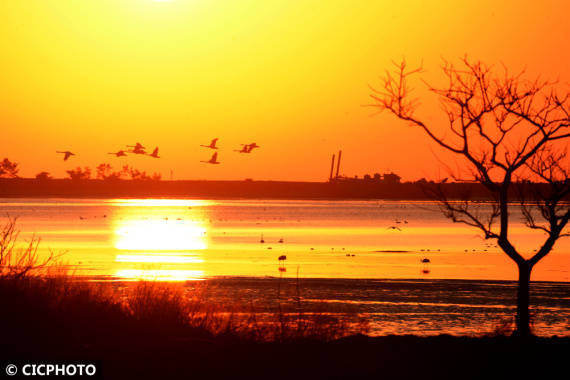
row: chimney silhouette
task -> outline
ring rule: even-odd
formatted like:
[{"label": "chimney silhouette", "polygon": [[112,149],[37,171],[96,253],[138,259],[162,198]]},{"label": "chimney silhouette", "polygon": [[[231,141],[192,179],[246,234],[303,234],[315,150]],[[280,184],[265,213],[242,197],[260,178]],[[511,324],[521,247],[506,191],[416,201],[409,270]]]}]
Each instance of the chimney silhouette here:
[{"label": "chimney silhouette", "polygon": [[333,178],[333,174],[335,162],[335,154],[332,155],[331,166],[330,171],[329,180],[332,180]]},{"label": "chimney silhouette", "polygon": [[343,151],[339,150],[338,157],[337,165],[336,174],[335,178],[338,178],[339,177],[339,173],[341,158],[342,152]]}]

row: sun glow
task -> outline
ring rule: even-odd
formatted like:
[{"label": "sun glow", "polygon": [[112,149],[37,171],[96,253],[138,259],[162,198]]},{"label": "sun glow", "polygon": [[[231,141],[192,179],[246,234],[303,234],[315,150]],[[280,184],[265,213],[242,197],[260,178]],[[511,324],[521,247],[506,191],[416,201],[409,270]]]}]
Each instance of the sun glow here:
[{"label": "sun glow", "polygon": [[204,273],[199,270],[156,270],[134,269],[123,269],[115,272],[115,276],[123,279],[136,280],[161,281],[194,281],[203,279]]},{"label": "sun glow", "polygon": [[216,203],[211,201],[192,199],[113,199],[108,201],[110,203],[117,206],[124,207],[193,207],[210,206]]},{"label": "sun glow", "polygon": [[165,251],[188,250],[202,250],[207,248],[206,233],[206,228],[199,223],[181,220],[133,220],[123,222],[121,226],[116,229],[117,240],[115,242],[115,247],[120,250],[142,250]]},{"label": "sun glow", "polygon": [[202,263],[205,261],[202,259],[186,255],[170,254],[161,255],[157,254],[134,254],[132,255],[117,255],[115,259],[116,262],[141,263],[181,263],[185,264],[192,263]]}]

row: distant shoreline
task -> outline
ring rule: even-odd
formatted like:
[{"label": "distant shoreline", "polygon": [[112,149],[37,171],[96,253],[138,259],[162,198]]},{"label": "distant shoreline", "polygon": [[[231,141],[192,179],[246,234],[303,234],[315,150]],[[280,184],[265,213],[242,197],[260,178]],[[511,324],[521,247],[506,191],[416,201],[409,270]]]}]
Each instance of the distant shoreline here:
[{"label": "distant shoreline", "polygon": [[479,201],[491,200],[489,193],[480,183],[447,183],[443,184],[427,183],[388,183],[369,181],[296,182],[292,181],[256,181],[252,180],[234,181],[206,180],[178,180],[174,181],[154,180],[106,180],[92,179],[82,180],[60,179],[40,179],[18,178],[12,179],[0,178],[0,198],[7,198],[132,198],[175,197],[213,199],[288,199],[311,200],[372,200],[376,199],[399,200],[433,200],[428,191],[440,185],[450,199],[462,199],[467,193],[470,200]]},{"label": "distant shoreline", "polygon": [[[414,283],[437,284],[464,284],[485,285],[496,284],[518,286],[518,280],[492,279],[432,278],[347,278],[317,277],[302,277],[298,279],[294,277],[262,276],[256,276],[246,275],[242,276],[236,275],[227,276],[223,275],[218,275],[214,276],[206,276],[199,280],[212,283],[223,282],[251,282],[272,284],[274,282],[280,282],[284,284],[290,284],[294,285],[300,281],[307,284],[328,283],[365,284],[369,283],[380,284],[400,284],[413,282]],[[139,280],[130,279],[108,275],[75,275],[75,279],[79,281],[96,282],[132,283]],[[566,281],[532,280],[532,284],[537,285],[555,285],[568,286],[570,282]],[[187,280],[180,283],[191,283],[196,280]],[[157,280],[157,282],[170,282]]]}]

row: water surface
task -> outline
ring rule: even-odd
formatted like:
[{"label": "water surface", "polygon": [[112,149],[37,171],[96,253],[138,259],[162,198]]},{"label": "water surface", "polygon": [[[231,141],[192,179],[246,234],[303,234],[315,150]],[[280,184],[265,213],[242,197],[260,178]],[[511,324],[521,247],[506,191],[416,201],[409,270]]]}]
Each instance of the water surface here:
[{"label": "water surface", "polygon": [[[119,199],[97,200],[57,199],[0,199],[0,214],[16,216],[24,238],[34,234],[42,239],[41,249],[65,253],[64,260],[77,274],[132,278],[150,278],[177,280],[222,276],[300,276],[304,278],[404,278],[514,280],[517,276],[515,265],[490,241],[485,241],[477,230],[462,224],[454,224],[444,217],[436,204],[430,202],[358,201],[213,201],[182,199]],[[553,252],[540,262],[533,272],[533,280],[570,282],[570,238],[559,240]],[[544,234],[525,227],[519,215],[513,214],[510,238],[524,256],[532,255],[544,239]],[[277,261],[281,255],[287,256],[284,262]],[[427,258],[431,263],[420,263]]]},{"label": "water surface", "polygon": [[[306,201],[154,199],[2,199],[0,203],[0,214],[17,217],[22,240],[28,240],[33,235],[41,238],[40,253],[63,253],[61,259],[74,274],[92,279],[121,281],[148,279],[173,281],[206,280],[211,284],[213,302],[223,303],[238,299],[266,304],[287,301],[286,291],[276,298],[276,289],[301,280],[303,305],[308,308],[322,301],[361,313],[371,321],[372,334],[476,334],[490,331],[515,315],[516,266],[490,241],[485,241],[477,231],[465,225],[452,223],[441,214],[437,204],[429,202],[385,201]],[[532,312],[535,316],[535,331],[542,335],[570,335],[570,239],[561,239],[552,253],[537,265],[533,273]],[[522,254],[529,258],[540,245],[545,235],[527,229],[515,209],[512,216],[511,238]],[[485,213],[489,206],[480,204],[481,212]]]}]

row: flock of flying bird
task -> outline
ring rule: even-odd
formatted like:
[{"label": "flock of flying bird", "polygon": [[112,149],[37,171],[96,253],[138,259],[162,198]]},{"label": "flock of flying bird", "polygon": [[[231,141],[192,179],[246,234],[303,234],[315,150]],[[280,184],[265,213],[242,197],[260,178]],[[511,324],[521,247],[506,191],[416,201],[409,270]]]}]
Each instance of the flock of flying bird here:
[{"label": "flock of flying bird", "polygon": [[[137,142],[135,145],[127,145],[127,148],[131,148],[124,150],[120,150],[116,152],[112,152],[108,153],[119,157],[125,156],[129,153],[142,155],[146,155],[155,158],[161,158],[158,154],[159,148],[156,146],[152,153],[146,153],[145,149],[146,149],[143,145]],[[235,152],[248,154],[252,152],[255,148],[261,147],[254,142],[249,144],[241,144],[242,148],[238,150],[234,150]],[[206,161],[199,161],[201,162],[211,164],[220,164],[220,161],[217,160],[218,156],[218,152],[214,152],[210,160]],[[209,145],[199,145],[206,148],[217,150],[218,148],[217,144],[218,138],[214,138]],[[63,160],[66,161],[72,156],[77,155],[69,151],[55,151],[59,154],[63,154]]]},{"label": "flock of flying bird", "polygon": [[[234,150],[235,152],[242,153],[250,153],[256,148],[257,148],[261,147],[254,142],[253,143],[247,144],[241,144],[242,146],[243,147],[239,150]],[[221,164],[219,163],[221,162],[217,161],[218,153],[216,152],[215,151],[209,161],[199,161],[201,162],[211,164]],[[214,138],[210,143],[209,145],[203,145],[201,144],[200,146],[211,149],[218,149],[217,144],[218,138]]]}]

